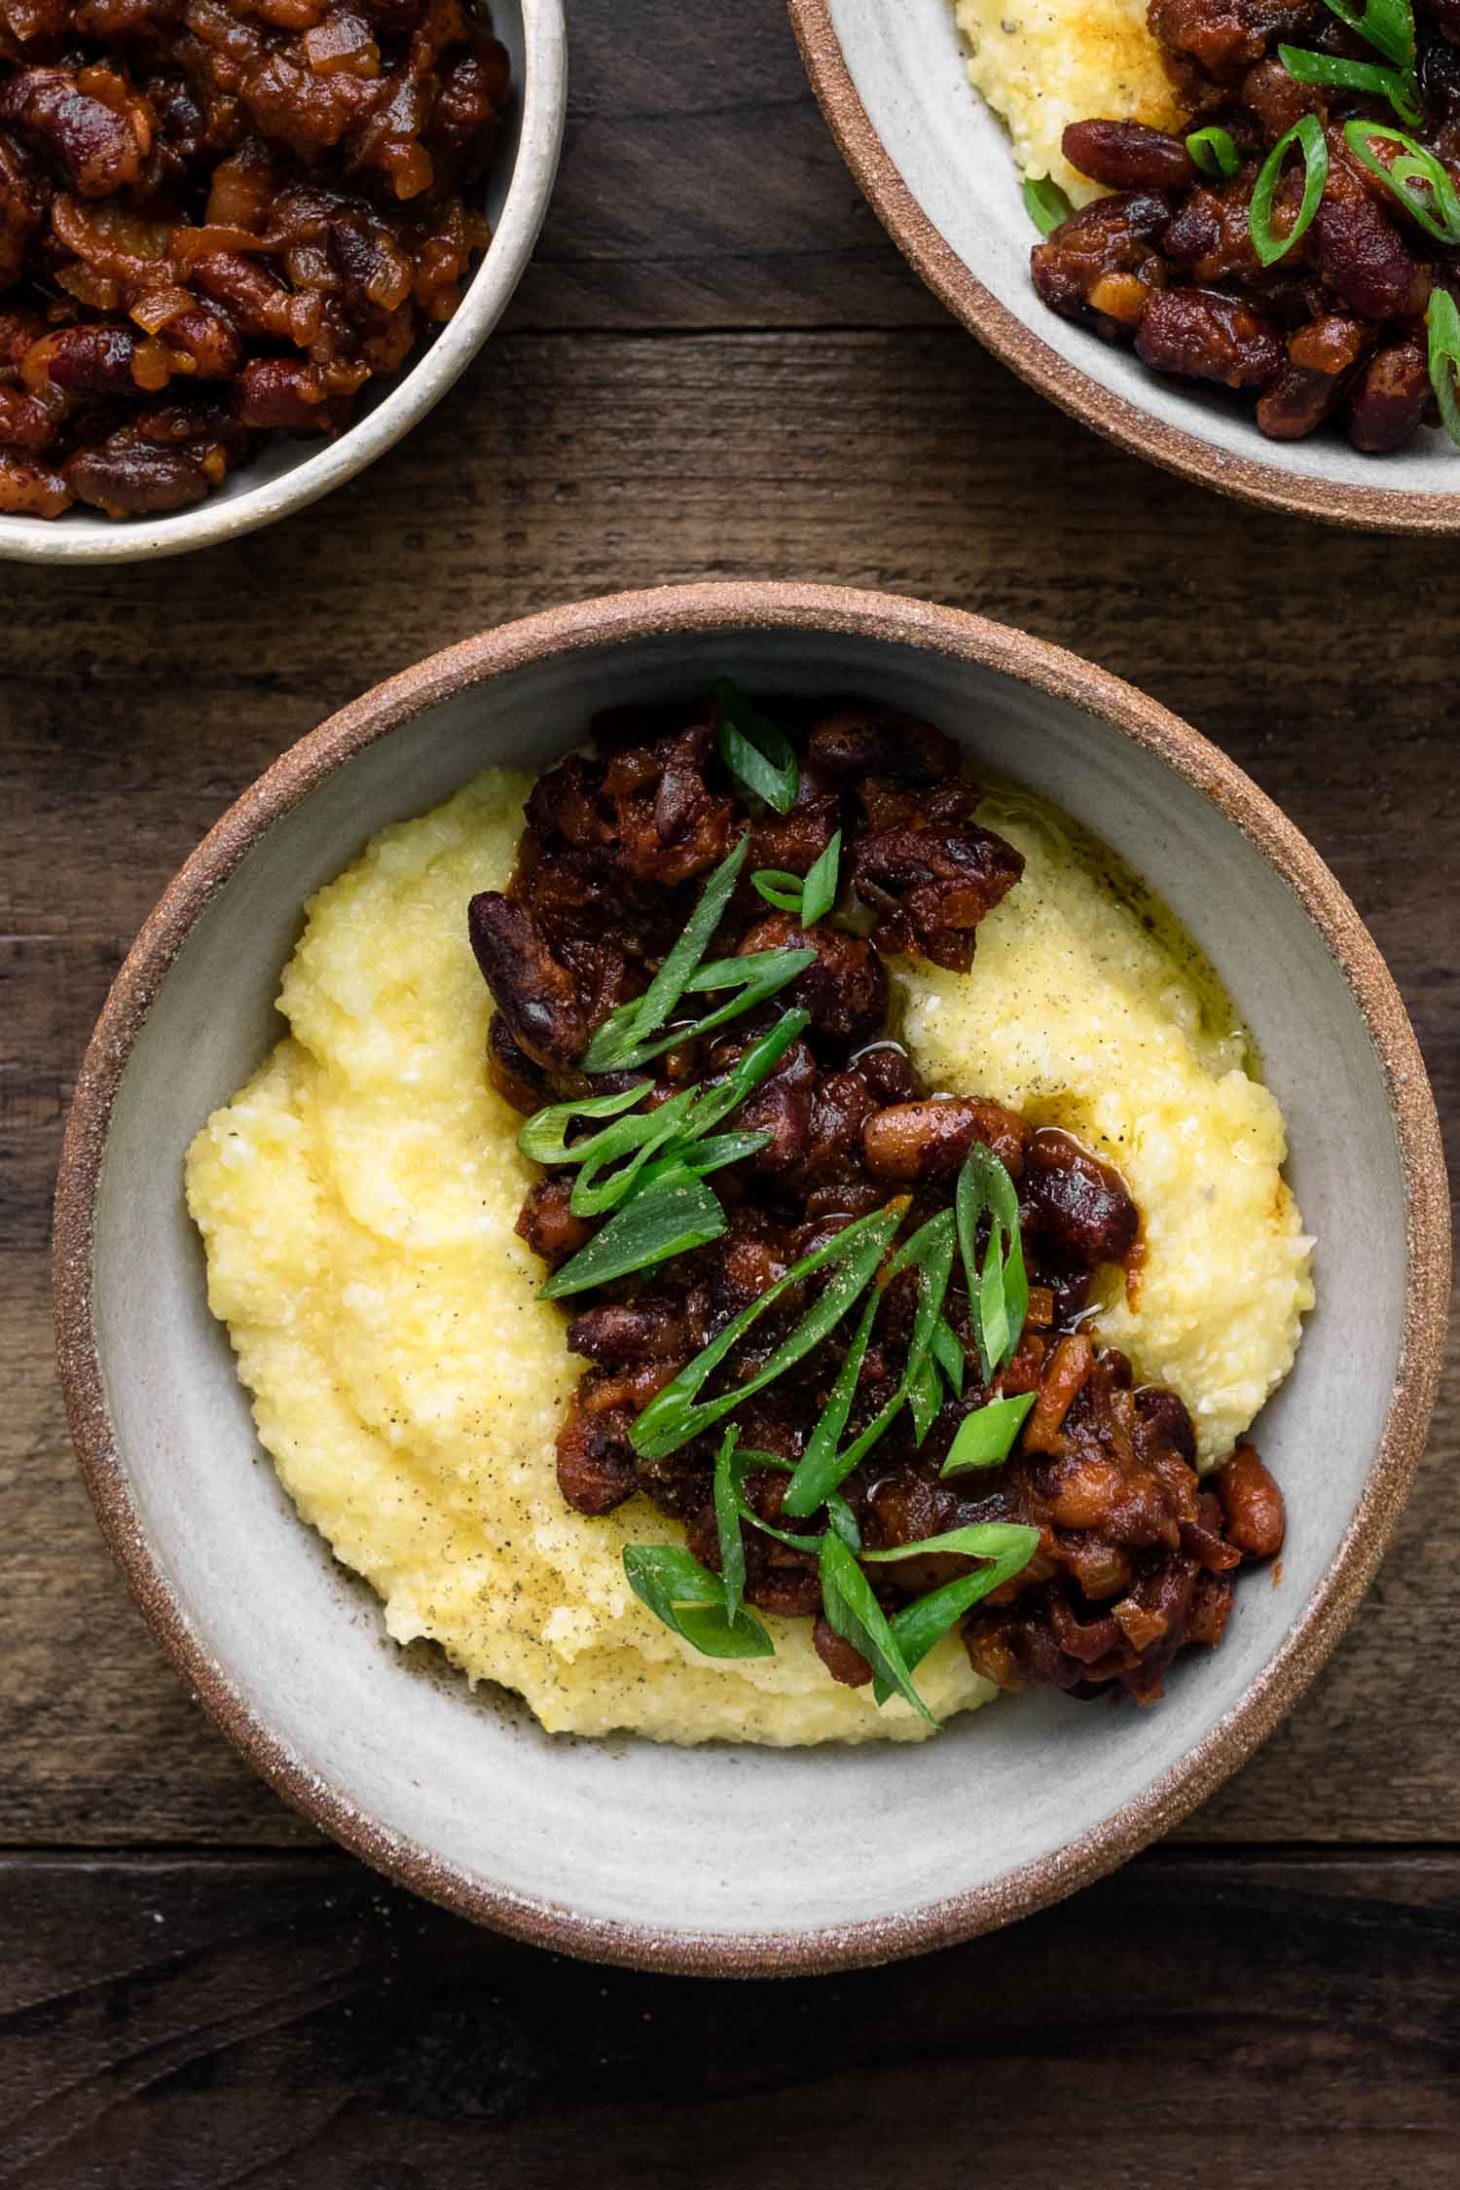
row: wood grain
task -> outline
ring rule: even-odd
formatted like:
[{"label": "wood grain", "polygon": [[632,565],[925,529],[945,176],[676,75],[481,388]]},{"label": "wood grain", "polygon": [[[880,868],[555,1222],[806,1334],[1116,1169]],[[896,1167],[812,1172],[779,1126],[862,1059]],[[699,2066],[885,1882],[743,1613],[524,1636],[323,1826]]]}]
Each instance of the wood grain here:
[{"label": "wood grain", "polygon": [[1460,2114],[1456,2002],[1460,1861],[1442,1856],[1220,1858],[1190,1850],[1163,1854],[1006,1933],[914,1963],[827,1980],[693,1983],[576,1966],[469,1929],[331,1856],[97,1861],[10,1858],[0,1875],[0,2181],[33,2190],[297,2190],[579,2190],[586,2182],[713,2182],[719,2190],[799,2190],[809,2180],[880,2190],[895,2178],[938,2189],[1007,2176],[1034,2190],[1095,2178],[1115,2190],[1197,2190],[1218,2182],[1249,2190],[1442,2190],[1453,2183]]},{"label": "wood grain", "polygon": [[[361,482],[267,536],[149,570],[6,573],[8,681],[0,695],[0,855],[6,1065],[0,1081],[0,1228],[7,1280],[0,1336],[8,1404],[0,1423],[0,1836],[12,1842],[272,1841],[302,1831],[206,1727],[155,1654],[108,1567],[72,1466],[52,1381],[44,1271],[49,1191],[69,1082],[112,970],[175,863],[257,769],[331,708],[415,656],[511,614],[620,585],[713,574],[797,574],[926,593],[1029,626],[1133,678],[1228,747],[1314,839],[1371,921],[1412,1009],[1460,1165],[1460,871],[1460,746],[1452,727],[1457,623],[1450,549],[1320,533],[1168,481],[1062,420],[951,329],[679,337],[516,335],[493,344],[451,403]],[[1460,1380],[1453,1361],[1431,1454],[1396,1549],[1339,1657],[1279,1736],[1187,1831],[1240,1840],[1460,1840],[1460,1691],[1447,1672],[1460,1606],[1460,1525],[1451,1491],[1460,1443]]]},{"label": "wood grain", "polygon": [[946,315],[893,249],[841,161],[799,63],[783,0],[743,0],[725,17],[667,0],[567,0],[571,56],[568,127],[553,203],[537,253],[512,310],[512,326],[571,329],[940,324]]}]

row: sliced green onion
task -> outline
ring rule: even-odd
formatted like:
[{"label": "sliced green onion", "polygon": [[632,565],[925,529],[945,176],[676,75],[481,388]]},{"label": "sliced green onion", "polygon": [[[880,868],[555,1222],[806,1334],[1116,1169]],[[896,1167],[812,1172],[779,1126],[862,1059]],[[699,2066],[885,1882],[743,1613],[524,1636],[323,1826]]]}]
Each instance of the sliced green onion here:
[{"label": "sliced green onion", "polygon": [[713,686],[720,713],[718,748],[721,758],[740,782],[780,813],[789,811],[796,799],[800,775],[793,746],[783,732],[754,706],[746,694],[730,679],[721,679]]},{"label": "sliced green onion", "polygon": [[658,1263],[718,1239],[727,1228],[723,1209],[714,1192],[682,1164],[677,1164],[634,1195],[542,1288],[542,1298],[559,1299]]},{"label": "sliced green onion", "polygon": [[559,1165],[577,1162],[593,1152],[603,1135],[595,1135],[571,1145],[565,1135],[574,1118],[613,1118],[637,1103],[652,1083],[643,1079],[626,1089],[601,1096],[577,1098],[535,1112],[518,1131],[517,1146],[524,1156],[543,1165]]},{"label": "sliced green onion", "polygon": [[[1448,172],[1436,156],[1400,129],[1360,119],[1344,124],[1345,141],[1363,165],[1394,193],[1420,225],[1440,241],[1452,246],[1460,244],[1460,197]],[[1401,156],[1386,164],[1374,149],[1375,140],[1400,146]]]},{"label": "sliced green onion", "polygon": [[832,1628],[867,1660],[886,1694],[898,1691],[930,1726],[937,1723],[916,1689],[901,1648],[855,1556],[833,1531],[828,1530],[820,1545],[820,1574],[824,1614]]},{"label": "sliced green onion", "polygon": [[847,1470],[837,1468],[838,1447],[850,1413],[881,1297],[875,1290],[868,1302],[824,1408],[812,1432],[805,1452],[794,1473],[782,1507],[794,1517],[810,1516],[828,1497]]},{"label": "sliced green onion", "polygon": [[572,1213],[581,1217],[599,1216],[623,1203],[649,1160],[677,1136],[689,1120],[695,1098],[692,1088],[653,1108],[623,1117],[594,1137],[593,1148],[580,1159],[580,1168],[569,1199]]},{"label": "sliced green onion", "polygon": [[[1005,1530],[1014,1525],[1001,1523],[976,1523],[922,1539],[918,1539],[886,1549],[863,1552],[862,1557],[865,1563],[888,1563],[926,1555],[955,1555],[984,1559],[996,1557],[1008,1551],[1004,1538]],[[1038,1538],[1039,1531],[1021,1528],[1019,1532],[1021,1539],[1028,1533]]]},{"label": "sliced green onion", "polygon": [[963,1347],[955,1332],[945,1319],[940,1319],[932,1337],[932,1353],[955,1396],[961,1396],[966,1376],[967,1362]]},{"label": "sliced green onion", "polygon": [[945,1477],[966,1471],[999,1465],[1007,1458],[1020,1428],[1034,1404],[1037,1393],[1031,1393],[993,1401],[966,1416],[959,1426],[940,1474]]},{"label": "sliced green onion", "polygon": [[[781,1375],[825,1339],[871,1281],[901,1221],[906,1203],[898,1202],[853,1223],[789,1269],[741,1313],[654,1398],[637,1419],[629,1435],[634,1449],[649,1458],[663,1458],[721,1419],[742,1402]],[[694,1399],[710,1376],[762,1314],[796,1284],[830,1266],[832,1274],[817,1301],[752,1378],[718,1398],[695,1406]]]},{"label": "sliced green onion", "polygon": [[[1017,1351],[1028,1306],[1028,1285],[1023,1253],[1017,1194],[1008,1170],[986,1145],[975,1143],[959,1174],[955,1199],[958,1232],[968,1286],[971,1318],[985,1384]],[[982,1266],[977,1260],[977,1227],[986,1215],[990,1228]]]},{"label": "sliced green onion", "polygon": [[802,894],[801,923],[803,929],[809,928],[831,911],[837,900],[842,839],[842,832],[838,828],[825,850],[817,859],[807,874]]},{"label": "sliced green onion", "polygon": [[727,1431],[716,1458],[713,1483],[713,1501],[717,1527],[724,1603],[727,1617],[733,1625],[741,1606],[746,1578],[746,1558],[740,1523],[740,1495],[734,1467],[739,1432],[732,1424]]},{"label": "sliced green onion", "polygon": [[634,1593],[669,1628],[706,1656],[728,1659],[774,1656],[774,1647],[763,1625],[743,1609],[729,1610],[724,1582],[698,1563],[686,1549],[666,1545],[632,1545],[624,1548],[624,1571]]},{"label": "sliced green onion", "polygon": [[1242,157],[1230,132],[1217,125],[1209,125],[1189,132],[1184,141],[1191,159],[1201,173],[1212,179],[1231,179],[1240,171]]},{"label": "sliced green onion", "polygon": [[752,883],[763,899],[777,909],[794,914],[803,930],[808,929],[832,909],[837,899],[842,833],[839,829],[804,877],[784,870],[759,870],[752,875]]},{"label": "sliced green onion", "polygon": [[[1248,216],[1249,235],[1262,265],[1271,266],[1287,254],[1305,234],[1316,213],[1327,178],[1328,154],[1321,124],[1314,115],[1305,115],[1277,141],[1265,159],[1254,188]],[[1274,197],[1287,154],[1296,145],[1300,151],[1305,167],[1305,183],[1299,212],[1290,232],[1281,238],[1273,230],[1271,218]]]},{"label": "sliced green onion", "polygon": [[[1422,110],[1413,77],[1377,64],[1340,58],[1279,44],[1277,56],[1290,76],[1301,83],[1355,90],[1386,98],[1402,120],[1416,126],[1422,119]],[[1308,115],[1279,142],[1285,148],[1305,122],[1311,124],[1321,141],[1321,126],[1316,116]]]},{"label": "sliced green onion", "polygon": [[[927,1387],[923,1379],[951,1271],[954,1243],[953,1213],[945,1211],[927,1222],[907,1241],[887,1267],[885,1282],[868,1306],[826,1408],[786,1494],[782,1510],[793,1517],[808,1517],[863,1459],[889,1427],[904,1404],[917,1394],[914,1418],[920,1444],[939,1405],[935,1393],[930,1414],[925,1413]],[[882,1409],[850,1445],[840,1451],[836,1447],[847,1420],[876,1310],[887,1283],[909,1268],[918,1272],[918,1304],[903,1377]]]},{"label": "sliced green onion", "polygon": [[[861,1532],[849,1503],[834,1491],[824,1500],[829,1523],[850,1550],[861,1552]],[[744,1521],[790,1547],[815,1555],[819,1554],[822,1537],[793,1534],[777,1528],[760,1517],[747,1502],[742,1502],[739,1510]],[[764,1468],[793,1474],[795,1464],[769,1452],[741,1448],[734,1458],[742,1501],[745,1476],[754,1469]]]},{"label": "sliced green onion", "polygon": [[784,989],[815,961],[815,950],[779,950],[756,953],[737,960],[719,960],[702,967],[690,976],[685,988],[698,992],[735,988],[739,993],[702,1019],[679,1026],[657,1039],[638,1041],[623,1059],[623,1068],[634,1069],[685,1043],[698,1039],[739,1018]]},{"label": "sliced green onion", "polygon": [[[898,1612],[891,1623],[893,1638],[909,1671],[915,1668],[938,1641],[973,1605],[1013,1578],[1027,1566],[1038,1546],[1040,1533],[1036,1528],[1015,1524],[991,1523],[953,1532],[966,1555],[991,1558],[994,1564],[943,1585]],[[893,1689],[878,1678],[873,1692],[882,1703]],[[930,1544],[907,1546],[909,1552],[926,1551]]]},{"label": "sliced green onion", "polygon": [[1453,441],[1460,445],[1460,371],[1460,309],[1449,291],[1437,287],[1432,290],[1426,313],[1429,376],[1445,429]]},{"label": "sliced green onion", "polygon": [[689,922],[665,958],[645,994],[618,1008],[596,1031],[582,1059],[583,1070],[591,1072],[625,1069],[646,1038],[663,1025],[677,1004],[723,916],[748,851],[749,835],[746,831],[724,861],[711,874]]},{"label": "sliced green onion", "polygon": [[934,1369],[931,1351],[951,1275],[956,1243],[954,1212],[945,1210],[924,1224],[889,1266],[889,1280],[905,1268],[915,1268],[918,1275],[918,1302],[903,1380],[913,1418],[916,1444],[921,1447],[941,1406],[941,1392]]},{"label": "sliced green onion", "polygon": [[768,1131],[743,1131],[682,1142],[669,1152],[671,1160],[679,1161],[696,1176],[701,1177],[760,1152],[775,1137]]},{"label": "sliced green onion", "polygon": [[1025,209],[1042,236],[1048,236],[1071,215],[1073,208],[1070,200],[1062,188],[1046,176],[1041,178],[1026,178],[1022,186],[1022,196]]},{"label": "sliced green onion", "polygon": [[773,1026],[746,1049],[723,1080],[701,1084],[697,1091],[697,1101],[684,1139],[692,1144],[726,1119],[774,1069],[789,1048],[809,1024],[811,1014],[799,1007],[782,1013]]},{"label": "sliced green onion", "polygon": [[1361,13],[1345,0],[1326,0],[1326,4],[1338,19],[1405,71],[1413,70],[1416,54],[1416,29],[1410,0],[1366,0]]},{"label": "sliced green onion", "polygon": [[784,870],[767,869],[755,871],[751,878],[753,886],[761,897],[776,909],[797,915],[801,914],[804,878]]}]

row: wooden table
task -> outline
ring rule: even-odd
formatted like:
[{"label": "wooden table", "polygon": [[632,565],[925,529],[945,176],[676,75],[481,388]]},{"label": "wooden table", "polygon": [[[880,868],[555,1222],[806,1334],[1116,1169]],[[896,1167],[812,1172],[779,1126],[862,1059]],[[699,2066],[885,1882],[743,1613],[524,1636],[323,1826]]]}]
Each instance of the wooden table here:
[{"label": "wooden table", "polygon": [[102,1551],[67,1443],[51,1364],[46,1259],[51,1181],[71,1078],[110,977],[168,874],[229,800],[283,747],[369,683],[444,643],[532,608],[621,586],[713,575],[794,575],[889,587],[977,608],[1063,642],[1144,686],[1231,751],[1318,844],[1369,919],[1411,1008],[1446,1118],[1460,1119],[1460,742],[1455,723],[1455,548],[1336,534],[1229,504],[1108,449],[1023,388],[948,321],[888,246],[843,169],[808,95],[778,0],[714,11],[667,0],[570,0],[574,94],[556,208],[508,325],[437,414],[362,480],[291,522],[231,547],[144,570],[4,570],[4,1061],[1,1174],[6,1402],[0,1421],[0,2011],[0,2183],[47,2189],[574,2190],[584,2182],[933,2189],[1010,2172],[1029,2190],[1079,2177],[1124,2190],[1453,2186],[1460,2172],[1460,1524],[1454,1487],[1460,1412],[1453,1357],[1428,1460],[1390,1560],[1335,1661],[1267,1749],[1169,1844],[1079,1899],[1006,1934],[904,1967],[822,1982],[706,1986],[581,1968],[494,1939],[418,1904],[321,1845],[239,1763],[154,1651]]}]

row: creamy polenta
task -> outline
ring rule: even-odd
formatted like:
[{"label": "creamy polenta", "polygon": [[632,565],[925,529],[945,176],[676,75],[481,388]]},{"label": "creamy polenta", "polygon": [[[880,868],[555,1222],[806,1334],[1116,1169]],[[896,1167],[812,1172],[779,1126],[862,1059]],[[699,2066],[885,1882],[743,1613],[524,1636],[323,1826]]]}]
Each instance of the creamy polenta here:
[{"label": "creamy polenta", "polygon": [[[519,1119],[486,1083],[482,1062],[491,1001],[468,945],[465,907],[474,891],[504,886],[514,860],[528,778],[492,770],[427,817],[388,830],[312,902],[278,1002],[291,1030],[250,1084],[200,1131],[187,1158],[188,1203],[206,1241],[210,1304],[229,1329],[262,1439],[299,1511],[380,1594],[394,1639],[432,1638],[469,1676],[518,1690],[548,1729],[595,1735],[622,1728],[678,1743],[720,1738],[782,1744],[920,1737],[927,1730],[906,1705],[833,1683],[812,1647],[809,1622],[768,1619],[775,1657],[708,1662],[657,1621],[627,1586],[622,1548],[672,1533],[664,1518],[639,1501],[597,1520],[568,1509],[556,1485],[554,1439],[580,1366],[565,1348],[563,1312],[537,1297],[542,1267],[513,1231],[533,1171],[514,1145]],[[1275,1100],[1252,1076],[1248,1042],[1218,991],[1119,880],[1112,882],[1045,808],[1000,795],[979,812],[1026,855],[1026,878],[982,924],[973,975],[902,969],[904,1037],[934,1088],[984,1093],[1075,1131],[1120,1166],[1146,1218],[1140,1281],[1102,1315],[1101,1335],[1182,1394],[1197,1421],[1206,1461],[1224,1452],[1289,1366],[1312,1289],[1298,1212],[1280,1176],[1285,1135]],[[993,1695],[951,1635],[919,1667],[919,1688],[940,1720]]]},{"label": "creamy polenta", "polygon": [[1184,115],[1147,22],[1147,0],[954,0],[971,83],[1009,128],[1016,162],[1027,177],[1052,176],[1078,205],[1099,195],[1098,187],[1072,169],[1061,153],[1064,126],[1089,117],[1132,119],[1165,129],[1175,128]]}]

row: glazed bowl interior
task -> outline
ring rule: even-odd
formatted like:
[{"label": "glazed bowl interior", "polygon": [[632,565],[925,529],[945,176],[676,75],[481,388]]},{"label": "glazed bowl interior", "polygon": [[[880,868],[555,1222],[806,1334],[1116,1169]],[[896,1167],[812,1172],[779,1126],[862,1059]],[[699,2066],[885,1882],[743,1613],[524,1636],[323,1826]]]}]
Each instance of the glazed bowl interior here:
[{"label": "glazed bowl interior", "polygon": [[950,0],[790,0],[816,88],[854,169],[896,240],[947,304],[1009,364],[1069,410],[1127,446],[1211,485],[1343,523],[1439,530],[1460,529],[1460,451],[1440,432],[1423,429],[1405,450],[1383,459],[1362,455],[1337,433],[1283,444],[1260,435],[1248,407],[1218,392],[1152,374],[1125,346],[1113,346],[1048,310],[1033,293],[1029,252],[1036,239],[1005,130],[969,82]]},{"label": "glazed bowl interior", "polygon": [[[909,605],[887,603],[860,628],[759,628],[725,610],[716,629],[594,634],[494,658],[458,648],[426,682],[371,704],[368,740],[321,731],[287,791],[266,780],[184,874],[140,950],[157,972],[113,1101],[94,1207],[88,1329],[63,1277],[63,1355],[94,1342],[102,1405],[78,1433],[108,1529],[165,1640],[253,1760],[332,1832],[429,1893],[530,1936],[612,1958],[695,1968],[791,1968],[873,1958],[981,1929],[1102,1869],[1174,1819],[1241,1758],[1332,1644],[1335,1561],[1347,1560],[1353,1597],[1387,1524],[1373,1481],[1405,1349],[1406,1177],[1385,1070],[1353,988],[1295,888],[1206,788],[1079,699],[1080,679],[1163,724],[1271,815],[1253,787],[1156,707],[1050,649],[942,611],[957,649],[909,643]],[[420,814],[490,763],[544,764],[575,744],[597,707],[695,693],[726,672],[760,693],[867,695],[932,718],[981,766],[1050,797],[1128,859],[1190,927],[1248,1016],[1291,1130],[1291,1179],[1317,1245],[1318,1300],[1293,1372],[1260,1421],[1257,1442],[1286,1489],[1292,1524],[1281,1567],[1244,1584],[1223,1648],[1181,1663],[1159,1708],[1098,1708],[1048,1696],[1005,1700],[956,1722],[931,1743],[782,1751],[548,1737],[518,1703],[386,1641],[379,1606],[296,1517],[260,1448],[223,1329],[208,1314],[202,1251],[183,1204],[182,1155],[201,1122],[251,1074],[281,1030],[273,1000],[308,897],[386,824]],[[991,666],[1016,647],[1036,681]]]},{"label": "glazed bowl interior", "polygon": [[493,29],[511,57],[511,93],[501,135],[477,195],[494,232],[452,319],[417,351],[403,371],[365,389],[352,426],[333,443],[278,434],[265,437],[254,458],[227,477],[218,491],[193,508],[151,519],[119,522],[75,507],[56,520],[0,515],[0,559],[72,563],[120,562],[171,554],[237,537],[291,513],[350,479],[398,441],[450,388],[496,324],[525,269],[547,208],[556,171],[566,102],[566,56],[561,0],[489,0]]}]

